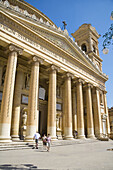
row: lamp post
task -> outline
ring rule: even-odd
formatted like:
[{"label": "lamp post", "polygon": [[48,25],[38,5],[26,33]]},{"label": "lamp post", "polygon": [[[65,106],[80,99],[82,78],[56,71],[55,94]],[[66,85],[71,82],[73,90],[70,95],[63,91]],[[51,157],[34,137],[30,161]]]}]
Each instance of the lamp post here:
[{"label": "lamp post", "polygon": [[[103,39],[104,37],[105,39],[103,42],[103,52],[104,54],[108,54],[109,50],[106,46],[108,46],[112,43],[113,35],[113,24],[111,24],[110,29],[109,27],[108,32],[107,32],[103,35]],[[113,10],[111,13],[110,19],[113,20]]]}]

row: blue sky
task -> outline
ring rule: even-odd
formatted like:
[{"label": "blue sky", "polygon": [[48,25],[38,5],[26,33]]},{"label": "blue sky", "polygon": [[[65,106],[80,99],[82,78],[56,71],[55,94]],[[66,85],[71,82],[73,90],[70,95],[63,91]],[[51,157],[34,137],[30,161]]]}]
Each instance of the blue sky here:
[{"label": "blue sky", "polygon": [[103,72],[107,74],[109,76],[109,80],[106,82],[107,98],[108,107],[112,107],[113,105],[113,45],[109,46],[109,53],[106,55],[102,53],[102,46],[103,40],[102,35],[108,31],[108,29],[113,22],[110,18],[111,13],[113,9],[113,0],[24,0],[29,3],[38,9],[42,12],[54,22],[57,26],[62,28],[63,24],[61,22],[65,20],[67,24],[67,29],[69,33],[70,37],[72,32],[73,34],[82,24],[86,23],[90,24],[95,27],[97,31],[101,36],[98,41],[99,41],[99,48],[100,56],[103,60]]}]

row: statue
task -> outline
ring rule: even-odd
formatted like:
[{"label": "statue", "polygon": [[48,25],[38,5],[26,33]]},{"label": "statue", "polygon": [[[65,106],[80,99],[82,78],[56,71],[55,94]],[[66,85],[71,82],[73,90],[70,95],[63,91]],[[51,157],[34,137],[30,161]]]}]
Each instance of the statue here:
[{"label": "statue", "polygon": [[22,125],[23,129],[26,129],[27,119],[27,111],[24,111],[22,117]]},{"label": "statue", "polygon": [[30,85],[30,74],[26,74],[25,77],[25,89],[29,89]]}]

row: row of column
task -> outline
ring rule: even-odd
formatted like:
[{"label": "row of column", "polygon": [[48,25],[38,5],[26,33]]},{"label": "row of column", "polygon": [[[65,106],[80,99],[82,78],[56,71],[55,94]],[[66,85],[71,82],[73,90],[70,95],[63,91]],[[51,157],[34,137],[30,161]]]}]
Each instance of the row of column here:
[{"label": "row of column", "polygon": [[[17,57],[18,55],[22,54],[22,49],[19,48],[11,44],[9,47],[10,52],[9,54],[4,86],[0,117],[0,141],[4,142],[8,141],[9,142],[11,138],[10,135],[10,128],[11,130],[12,138],[17,140],[19,138],[18,133],[19,135],[19,125],[20,111],[20,107],[19,102],[20,104],[21,94],[22,84],[18,83],[19,80],[22,79],[21,72],[18,72],[16,80],[15,93],[14,92],[15,77],[16,73]],[[28,105],[27,128],[26,136],[25,141],[32,141],[33,135],[36,131],[37,127],[37,118],[38,98],[39,76],[39,64],[43,61],[39,58],[33,55],[32,61],[31,76],[30,83],[29,98]],[[87,129],[89,138],[94,138],[94,130],[96,137],[100,137],[102,133],[101,117],[100,108],[99,89],[96,88],[95,92],[93,94],[94,122],[93,120],[92,107],[92,101],[91,90],[92,86],[88,83],[86,87],[87,105]],[[50,69],[49,80],[48,106],[47,134],[48,132],[54,140],[56,138],[56,85],[57,85],[56,81],[56,77],[58,68],[52,65]],[[64,86],[64,114],[63,119],[64,133],[64,139],[73,139],[72,130],[72,107],[71,84],[71,74],[66,73]],[[84,131],[84,121],[83,98],[83,93],[82,89],[83,80],[79,79],[75,82],[77,90],[76,89],[77,97],[77,107],[77,113],[73,112],[74,116],[74,127],[77,127],[78,134],[78,138],[85,138]],[[107,112],[106,96],[104,96],[105,100],[106,108]],[[14,103],[13,100],[13,94],[14,96]],[[11,121],[11,116],[12,118],[12,124]]]}]

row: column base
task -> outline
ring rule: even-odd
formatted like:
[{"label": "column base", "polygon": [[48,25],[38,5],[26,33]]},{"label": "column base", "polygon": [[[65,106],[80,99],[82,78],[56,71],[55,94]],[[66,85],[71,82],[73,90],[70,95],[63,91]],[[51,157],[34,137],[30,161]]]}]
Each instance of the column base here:
[{"label": "column base", "polygon": [[51,136],[51,140],[54,141],[58,140],[56,135],[56,138],[55,136]]},{"label": "column base", "polygon": [[12,135],[11,137],[12,141],[20,141],[19,136],[17,135]]},{"label": "column base", "polygon": [[103,141],[108,141],[109,139],[107,135],[99,134],[101,135],[98,135],[97,139]]},{"label": "column base", "polygon": [[93,135],[87,135],[87,138],[93,139],[97,139],[95,137],[95,135],[91,134]]},{"label": "column base", "polygon": [[79,135],[78,134],[77,139],[86,139],[85,136],[86,135]]},{"label": "column base", "polygon": [[25,136],[24,142],[34,142],[33,137],[29,136],[27,136],[26,138]]},{"label": "column base", "polygon": [[112,138],[113,140],[113,132],[111,132],[109,136],[111,140]]},{"label": "column base", "polygon": [[3,136],[1,137],[0,138],[0,143],[8,143],[12,142],[11,138],[10,137],[8,138],[4,136]]},{"label": "column base", "polygon": [[62,139],[67,140],[74,140],[73,136],[64,136],[64,138]]},{"label": "column base", "polygon": [[61,136],[57,136],[58,141],[59,140],[62,140],[64,138]]}]

